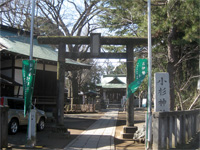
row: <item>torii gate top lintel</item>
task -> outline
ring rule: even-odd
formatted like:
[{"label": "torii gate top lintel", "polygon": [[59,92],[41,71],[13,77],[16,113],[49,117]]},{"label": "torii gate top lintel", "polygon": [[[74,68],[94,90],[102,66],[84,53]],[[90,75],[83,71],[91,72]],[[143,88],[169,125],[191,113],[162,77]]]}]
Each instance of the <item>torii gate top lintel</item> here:
[{"label": "torii gate top lintel", "polygon": [[143,45],[147,45],[147,38],[126,37],[121,37],[123,36],[118,37],[114,36],[108,37],[102,36],[102,38],[100,33],[91,33],[90,36],[38,36],[38,42],[41,44],[53,44],[57,45],[61,43],[66,44],[77,44],[90,45],[91,47],[91,51],[89,54],[88,52],[82,53],[78,53],[66,52],[65,58],[71,58],[74,56],[76,56],[78,58],[127,58],[127,53],[101,53],[100,50],[101,45],[129,45],[136,46]]},{"label": "torii gate top lintel", "polygon": [[140,38],[132,37],[114,36],[108,36],[110,37],[104,36],[100,36],[100,34],[98,33],[94,33],[90,35],[92,36],[38,36],[38,40],[39,44],[54,44],[56,45],[60,43],[61,42],[67,44],[90,44],[90,38],[97,35],[101,37],[100,38],[101,45],[111,45],[109,44],[116,45],[125,45],[129,44],[138,45],[147,45],[147,38]]}]

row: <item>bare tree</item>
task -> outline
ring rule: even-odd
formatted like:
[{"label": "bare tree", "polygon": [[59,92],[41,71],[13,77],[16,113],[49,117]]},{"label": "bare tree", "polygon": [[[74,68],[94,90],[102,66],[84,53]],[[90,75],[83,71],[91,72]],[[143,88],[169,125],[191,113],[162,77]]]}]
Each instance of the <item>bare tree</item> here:
[{"label": "bare tree", "polygon": [[[83,0],[79,1],[71,0],[36,0],[36,7],[35,26],[35,30],[37,33],[48,35],[56,35],[75,36],[88,35],[99,27],[95,23],[95,17],[101,12],[98,7],[102,1],[98,0]],[[2,24],[14,27],[20,28],[24,28],[28,30],[30,25],[31,12],[30,8],[31,4],[30,0],[10,0],[3,3],[1,3],[1,11],[3,14],[1,20]],[[72,71],[70,74],[70,79],[72,80],[73,94],[74,97],[78,97],[77,71]],[[88,46],[74,45],[68,45],[68,51],[73,52],[86,51],[88,48]],[[75,57],[74,60],[78,60]]]},{"label": "bare tree", "polygon": [[[68,1],[60,0],[42,0],[37,3],[39,10],[40,15],[45,17],[49,19],[48,20],[57,25],[57,28],[53,30],[61,30],[65,36],[74,36],[89,35],[96,27],[92,22],[96,15],[97,15],[101,12],[98,8],[97,6],[99,2],[99,0],[84,0],[79,4],[72,0],[66,0]],[[71,80],[72,80],[72,87],[73,91],[74,103],[78,103],[78,75],[77,71],[72,71],[69,75]],[[79,45],[68,45],[68,50],[71,52],[87,51],[88,47],[82,47]],[[73,59],[77,60],[77,57]]]},{"label": "bare tree", "polygon": [[1,19],[0,17],[1,24],[7,25],[12,27],[21,28],[22,28],[22,25],[26,18],[30,16],[30,11],[31,13],[30,6],[30,0],[9,0],[5,2],[4,2],[0,5],[1,13]]}]

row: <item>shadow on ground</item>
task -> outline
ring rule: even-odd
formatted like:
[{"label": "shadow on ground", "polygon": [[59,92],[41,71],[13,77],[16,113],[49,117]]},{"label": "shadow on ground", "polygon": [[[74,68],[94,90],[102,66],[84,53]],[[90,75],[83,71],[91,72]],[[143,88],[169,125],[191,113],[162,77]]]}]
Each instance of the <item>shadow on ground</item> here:
[{"label": "shadow on ground", "polygon": [[[46,124],[46,128],[43,130],[45,131],[37,132],[36,137],[37,135],[36,147],[39,147],[39,149],[62,149],[73,140],[80,134],[90,126],[96,121],[104,114],[102,113],[99,114],[97,113],[93,114],[90,114],[91,117],[86,117],[86,119],[82,118],[81,117],[87,114],[80,115],[76,114],[71,115],[71,118],[69,113],[69,118],[68,116],[67,118],[68,115],[65,115],[64,122],[65,126],[69,129],[67,130],[70,131],[70,137],[69,137],[64,134],[55,133],[51,131],[51,126],[55,125],[55,123],[49,122]],[[20,126],[19,132],[15,135],[8,135],[8,143],[9,149],[27,149],[27,147],[25,147],[27,139],[27,126],[22,126],[21,128]]]}]

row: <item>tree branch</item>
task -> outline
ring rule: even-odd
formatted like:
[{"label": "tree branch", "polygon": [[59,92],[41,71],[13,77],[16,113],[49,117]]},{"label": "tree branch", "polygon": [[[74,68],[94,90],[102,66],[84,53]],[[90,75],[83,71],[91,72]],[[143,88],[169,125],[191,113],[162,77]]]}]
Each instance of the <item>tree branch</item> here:
[{"label": "tree branch", "polygon": [[180,90],[181,91],[183,91],[186,87],[190,81],[191,79],[200,77],[200,75],[198,75],[190,77],[184,85]]},{"label": "tree branch", "polygon": [[73,5],[78,13],[79,13],[80,16],[81,14],[81,13],[78,8],[76,4],[73,2],[69,0],[66,0],[70,3],[73,4]]},{"label": "tree branch", "polygon": [[[195,49],[190,51],[187,53],[181,58],[179,60],[174,66],[176,67],[177,66],[182,62],[190,59],[198,57],[198,55],[197,55],[194,57],[190,57],[191,53],[192,54],[199,49],[199,45],[198,47],[197,45]],[[189,59],[186,59],[187,58]]]},{"label": "tree branch", "polygon": [[7,0],[7,1],[2,3],[1,5],[0,3],[0,8],[4,6],[5,5],[6,5],[12,1],[14,0]]},{"label": "tree branch", "polygon": [[190,111],[191,109],[200,97],[200,90],[197,96],[189,108]]}]

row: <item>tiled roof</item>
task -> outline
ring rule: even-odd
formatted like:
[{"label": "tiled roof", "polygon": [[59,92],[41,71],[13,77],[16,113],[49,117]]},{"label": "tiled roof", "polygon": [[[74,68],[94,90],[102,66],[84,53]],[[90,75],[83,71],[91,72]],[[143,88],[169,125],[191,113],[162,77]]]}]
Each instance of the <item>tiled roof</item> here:
[{"label": "tiled roof", "polygon": [[[0,52],[2,51],[6,51],[12,53],[24,56],[29,56],[30,54],[30,38],[28,34],[27,36],[27,32],[23,32],[20,30],[22,32],[17,32],[16,33],[17,29],[13,30],[10,30],[14,28],[11,28],[7,27],[1,25],[0,34]],[[34,38],[33,41],[33,58],[35,59],[39,59],[57,62],[58,56],[58,52],[53,48],[49,45],[42,45],[38,44],[38,42],[36,38]],[[77,66],[79,69],[84,68],[90,68],[91,66],[86,64],[75,61],[71,59],[66,59],[66,65],[68,65],[77,69]]]},{"label": "tiled roof", "polygon": [[108,88],[112,89],[117,88],[115,89],[122,88],[126,88],[127,84],[126,83],[126,75],[104,75],[102,79],[101,78],[101,83],[96,85],[97,86],[104,88]]}]

